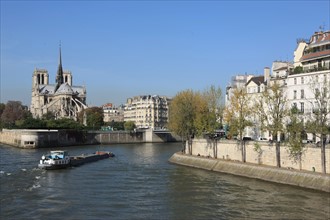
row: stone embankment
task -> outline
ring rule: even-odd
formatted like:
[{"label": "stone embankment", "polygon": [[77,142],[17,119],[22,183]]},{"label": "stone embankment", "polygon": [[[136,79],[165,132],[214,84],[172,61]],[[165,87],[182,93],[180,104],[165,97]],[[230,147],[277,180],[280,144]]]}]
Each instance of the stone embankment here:
[{"label": "stone embankment", "polygon": [[224,160],[220,159],[215,159],[206,157],[189,155],[179,152],[181,153],[175,153],[169,160],[169,162],[181,165],[213,171],[241,176],[263,180],[278,183],[302,187],[321,191],[330,192],[330,175],[326,174],[315,173],[306,171],[300,171],[281,168],[272,167],[263,165],[258,165],[233,161]]},{"label": "stone embankment", "polygon": [[111,144],[142,143],[158,143],[179,141],[181,139],[168,131],[163,131],[154,132],[152,129],[132,132],[126,131],[90,131],[68,130],[53,130],[31,129],[4,129],[0,131],[0,143],[22,148],[37,148],[54,147],[63,146],[84,145],[107,144]]}]

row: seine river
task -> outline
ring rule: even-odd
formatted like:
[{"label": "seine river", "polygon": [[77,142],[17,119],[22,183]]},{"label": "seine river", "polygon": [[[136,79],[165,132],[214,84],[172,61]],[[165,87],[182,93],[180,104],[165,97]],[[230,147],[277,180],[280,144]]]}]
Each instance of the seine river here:
[{"label": "seine river", "polygon": [[103,160],[78,167],[52,171],[45,171],[36,168],[40,157],[51,149],[26,150],[0,145],[1,211],[1,219],[110,219],[167,219],[171,220],[200,219],[322,219],[330,219],[330,194],[321,192],[245,178],[175,165],[168,163],[170,156],[181,149],[181,143],[169,144],[135,144],[96,146],[77,146],[63,149],[69,150],[70,155],[77,155],[83,153],[91,153],[97,150],[113,151],[116,157]]}]

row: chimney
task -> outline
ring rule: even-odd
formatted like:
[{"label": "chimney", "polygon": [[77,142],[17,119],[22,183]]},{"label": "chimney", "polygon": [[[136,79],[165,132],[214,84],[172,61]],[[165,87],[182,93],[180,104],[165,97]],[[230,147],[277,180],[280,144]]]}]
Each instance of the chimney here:
[{"label": "chimney", "polygon": [[267,82],[267,85],[270,79],[270,68],[269,67],[265,67],[264,70],[264,82]]}]

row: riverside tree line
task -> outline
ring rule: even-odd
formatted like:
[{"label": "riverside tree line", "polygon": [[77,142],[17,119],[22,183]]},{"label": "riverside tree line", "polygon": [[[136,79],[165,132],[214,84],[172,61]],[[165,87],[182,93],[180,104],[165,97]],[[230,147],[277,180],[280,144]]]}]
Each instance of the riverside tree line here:
[{"label": "riverside tree line", "polygon": [[[20,101],[9,101],[5,104],[0,102],[0,128],[17,129],[64,129],[87,130],[99,130],[103,126],[111,126],[115,130],[126,130],[130,131],[135,128],[135,124],[132,122],[114,122],[114,121],[107,123],[103,123],[103,109],[99,107],[92,107],[85,110],[81,112],[78,116],[78,120],[76,122],[75,120],[66,118],[56,119],[54,114],[51,112],[46,113],[40,118],[33,118],[31,113],[28,109],[28,107],[23,105]],[[84,117],[86,117],[85,124],[84,121]]]},{"label": "riverside tree line", "polygon": [[[275,82],[256,97],[249,95],[245,88],[236,88],[230,98],[230,105],[224,107],[222,100],[222,90],[213,86],[202,92],[198,91],[186,90],[178,93],[173,99],[170,106],[169,119],[169,129],[181,136],[183,140],[187,142],[187,151],[191,154],[191,148],[192,138],[197,137],[206,137],[212,139],[217,142],[215,131],[218,129],[223,129],[225,124],[228,128],[227,137],[237,136],[240,143],[240,147],[242,155],[242,162],[246,162],[245,147],[243,137],[244,131],[247,127],[258,126],[263,132],[268,132],[272,135],[272,139],[275,143],[277,168],[281,166],[280,155],[280,147],[281,143],[278,139],[278,135],[286,133],[287,137],[285,143],[289,150],[289,154],[295,162],[301,162],[301,157],[304,151],[304,145],[302,141],[305,137],[307,133],[312,133],[320,138],[322,172],[326,174],[326,156],[325,152],[326,138],[330,133],[330,123],[329,119],[330,105],[330,96],[329,87],[325,86],[320,89],[314,89],[314,99],[318,104],[318,108],[313,110],[308,120],[304,121],[303,114],[295,107],[288,106],[288,102],[283,86]],[[217,143],[212,146],[217,147]],[[218,150],[214,149],[215,153]]]}]

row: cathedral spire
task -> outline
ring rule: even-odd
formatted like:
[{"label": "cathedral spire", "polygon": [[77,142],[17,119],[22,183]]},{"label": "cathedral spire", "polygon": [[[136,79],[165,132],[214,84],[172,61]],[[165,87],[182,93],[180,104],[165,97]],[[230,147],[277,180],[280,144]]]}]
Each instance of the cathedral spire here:
[{"label": "cathedral spire", "polygon": [[60,40],[59,49],[59,64],[62,68],[62,64],[61,53],[61,42]]},{"label": "cathedral spire", "polygon": [[61,44],[60,42],[59,49],[59,63],[57,73],[56,79],[56,83],[55,92],[56,92],[58,88],[59,88],[62,83],[63,85],[64,80],[63,79],[63,70],[62,65],[61,50]]}]

